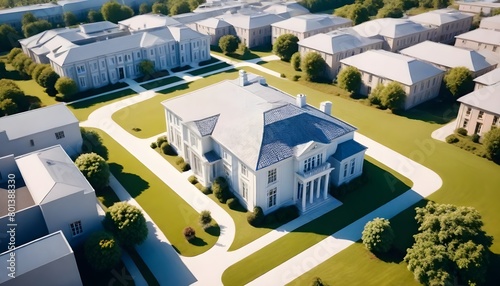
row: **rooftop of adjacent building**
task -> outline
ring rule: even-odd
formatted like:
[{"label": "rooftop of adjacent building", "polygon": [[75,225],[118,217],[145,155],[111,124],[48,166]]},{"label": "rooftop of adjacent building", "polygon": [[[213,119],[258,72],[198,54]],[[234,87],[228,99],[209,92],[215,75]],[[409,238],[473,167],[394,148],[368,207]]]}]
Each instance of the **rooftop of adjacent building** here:
[{"label": "rooftop of adjacent building", "polygon": [[500,116],[500,84],[494,84],[496,85],[482,87],[470,93],[459,98],[457,101],[477,108]]},{"label": "rooftop of adjacent building", "polygon": [[409,17],[409,20],[420,23],[423,23],[432,25],[439,26],[443,24],[450,23],[461,20],[467,18],[472,18],[474,14],[462,12],[454,9],[448,8],[434,10]]},{"label": "rooftop of adjacent building", "polygon": [[458,40],[474,41],[475,42],[494,45],[499,46],[500,44],[500,31],[499,31],[488,29],[479,28],[456,36],[454,37]]},{"label": "rooftop of adjacent building", "polygon": [[339,25],[347,25],[352,24],[352,20],[332,15],[324,14],[304,14],[271,24],[271,26],[299,32],[307,32]]},{"label": "rooftop of adjacent building", "polygon": [[317,34],[299,41],[299,46],[303,46],[312,49],[330,54],[333,54],[354,49],[363,47],[382,42],[381,39],[368,38],[360,36],[355,32],[351,29],[341,29],[329,32]]}]

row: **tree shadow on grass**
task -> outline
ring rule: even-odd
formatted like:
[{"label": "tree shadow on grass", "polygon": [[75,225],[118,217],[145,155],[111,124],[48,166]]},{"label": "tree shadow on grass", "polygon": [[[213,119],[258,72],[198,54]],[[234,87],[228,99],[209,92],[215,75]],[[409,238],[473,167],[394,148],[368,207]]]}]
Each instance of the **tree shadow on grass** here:
[{"label": "tree shadow on grass", "polygon": [[216,237],[220,236],[221,230],[219,226],[217,224],[216,226],[212,225],[211,226],[205,229],[205,232],[213,236],[218,236]]},{"label": "tree shadow on grass", "polygon": [[459,108],[459,104],[455,102],[451,102],[447,100],[440,98],[436,98],[430,100],[411,109],[406,111],[398,111],[397,115],[405,117],[409,119],[419,120],[424,121],[429,123],[442,124],[446,124],[455,119]]},{"label": "tree shadow on grass", "polygon": [[77,109],[83,109],[88,108],[100,103],[109,101],[123,97],[135,94],[137,93],[131,89],[126,89],[124,90],[115,92],[107,94],[106,95],[95,98],[82,101],[77,103],[71,104],[70,105],[72,108]]},{"label": "tree shadow on grass", "polygon": [[498,254],[490,252],[489,259],[490,262],[486,276],[486,281],[485,285],[490,286],[496,286],[500,285],[500,270],[499,272],[500,266],[500,254]]},{"label": "tree shadow on grass", "polygon": [[381,253],[375,252],[371,254],[373,255],[382,261],[386,262],[387,263],[395,263],[397,264],[403,261],[404,256],[406,255],[405,251],[400,250],[394,247],[392,247],[388,252],[384,253]]},{"label": "tree shadow on grass", "polygon": [[119,164],[115,163],[109,163],[110,170],[113,174],[118,180],[126,189],[129,194],[134,198],[140,195],[141,193],[149,188],[149,183],[136,174],[126,173],[123,172],[123,166]]},{"label": "tree shadow on grass", "polygon": [[12,80],[19,81],[30,80],[30,78],[29,76],[25,76],[21,74],[17,71],[6,71],[6,72],[2,74],[2,76],[3,78]]},{"label": "tree shadow on grass", "polygon": [[189,243],[195,246],[204,246],[208,244],[203,240],[204,239],[198,237],[195,237],[191,239],[190,238]]}]

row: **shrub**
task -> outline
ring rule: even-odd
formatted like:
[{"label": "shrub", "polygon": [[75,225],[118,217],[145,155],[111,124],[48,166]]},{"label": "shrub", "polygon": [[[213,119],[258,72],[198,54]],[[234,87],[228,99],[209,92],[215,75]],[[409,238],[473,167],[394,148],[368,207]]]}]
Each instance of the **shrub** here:
[{"label": "shrub", "polygon": [[94,270],[99,271],[105,271],[109,270],[113,268],[119,263],[121,256],[121,249],[112,234],[104,231],[100,231],[91,234],[87,239],[84,244],[84,251],[85,257],[89,264]]},{"label": "shrub", "polygon": [[227,200],[227,204],[229,208],[234,210],[239,208],[241,206],[239,200],[236,198],[230,198]]},{"label": "shrub", "polygon": [[179,157],[177,159],[176,157],[175,164],[178,165],[179,165],[185,162],[184,159],[185,158]]},{"label": "shrub", "polygon": [[445,140],[446,140],[447,143],[451,144],[459,142],[461,140],[458,137],[452,134],[452,135],[447,136]]},{"label": "shrub", "polygon": [[471,140],[475,143],[479,143],[480,137],[478,134],[473,134],[471,138]]},{"label": "shrub", "polygon": [[150,146],[152,149],[156,149],[157,147],[157,143],[156,142],[152,142],[150,145]]},{"label": "shrub", "polygon": [[203,228],[205,229],[210,226],[210,225],[212,221],[211,212],[207,210],[203,210],[200,214],[200,216],[199,221]]},{"label": "shrub", "polygon": [[95,153],[91,152],[91,153],[82,154],[76,159],[75,164],[92,186],[95,190],[100,190],[109,185],[109,180],[110,172],[108,163],[102,157]]},{"label": "shrub", "polygon": [[194,184],[198,183],[198,181],[195,175],[192,175],[188,177],[188,180],[191,184],[196,185]]},{"label": "shrub", "polygon": [[500,129],[498,128],[494,128],[489,131],[485,134],[483,139],[483,143],[486,153],[487,158],[494,161],[495,162],[500,162]]},{"label": "shrub", "polygon": [[283,73],[281,73],[280,76],[282,78],[286,78],[286,75]]},{"label": "shrub", "polygon": [[165,141],[160,146],[160,147],[162,151],[165,155],[175,155],[175,151],[174,150],[169,143]]},{"label": "shrub", "polygon": [[195,238],[196,234],[195,230],[191,227],[186,227],[185,229],[184,227],[183,233],[184,237],[189,241],[194,238]]},{"label": "shrub", "polygon": [[384,253],[388,251],[392,246],[395,236],[391,226],[389,220],[381,218],[376,218],[366,224],[362,233],[362,239],[363,243],[367,249],[373,252],[377,252]]},{"label": "shrub", "polygon": [[247,216],[247,220],[249,224],[255,227],[261,226],[264,221],[265,217],[262,209],[258,206],[255,206],[253,212],[248,214]]},{"label": "shrub", "polygon": [[297,52],[293,54],[290,61],[292,67],[293,67],[295,71],[299,71],[300,70],[301,62],[301,56],[299,52]]},{"label": "shrub", "polygon": [[292,79],[293,81],[297,81],[302,77],[299,75],[294,75]]},{"label": "shrub", "polygon": [[213,181],[212,186],[212,190],[216,198],[222,203],[226,203],[226,201],[229,197],[229,187],[227,182],[225,178],[223,177],[218,177]]},{"label": "shrub", "polygon": [[317,277],[315,277],[312,279],[311,286],[329,286],[320,279],[322,278]]},{"label": "shrub", "polygon": [[191,169],[189,164],[185,162],[181,162],[183,163],[179,164],[179,167],[183,173],[184,172],[189,171]]},{"label": "shrub", "polygon": [[104,228],[113,233],[120,243],[125,246],[131,246],[141,244],[147,238],[148,232],[147,224],[142,211],[138,208],[125,202],[118,202],[109,207],[104,219],[103,222]]},{"label": "shrub", "polygon": [[168,142],[167,137],[165,136],[161,136],[157,138],[156,142],[157,146],[161,146],[163,144],[161,143]]},{"label": "shrub", "polygon": [[467,136],[467,130],[464,128],[459,128],[455,130],[455,133],[465,136]]},{"label": "shrub", "polygon": [[219,40],[219,46],[223,53],[226,54],[230,54],[235,52],[238,47],[239,42],[238,38],[232,35],[224,35],[226,36],[222,36]]},{"label": "shrub", "polygon": [[212,193],[212,191],[210,187],[209,187],[204,186],[200,189],[203,194],[208,195]]}]

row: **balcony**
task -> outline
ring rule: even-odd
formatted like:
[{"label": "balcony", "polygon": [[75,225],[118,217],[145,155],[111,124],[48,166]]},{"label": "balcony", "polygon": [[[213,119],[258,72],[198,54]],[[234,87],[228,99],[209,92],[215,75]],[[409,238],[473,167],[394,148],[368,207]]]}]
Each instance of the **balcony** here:
[{"label": "balcony", "polygon": [[306,178],[312,177],[318,174],[325,172],[327,170],[329,170],[334,169],[330,167],[330,163],[326,162],[308,171],[304,172],[297,172],[297,174],[301,177],[305,179]]}]

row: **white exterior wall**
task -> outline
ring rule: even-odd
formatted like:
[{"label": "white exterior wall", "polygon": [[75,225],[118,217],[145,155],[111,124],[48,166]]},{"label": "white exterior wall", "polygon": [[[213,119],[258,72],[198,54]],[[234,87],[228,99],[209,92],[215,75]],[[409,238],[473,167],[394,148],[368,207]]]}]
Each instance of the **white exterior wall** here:
[{"label": "white exterior wall", "polygon": [[[345,159],[339,162],[334,159],[331,160],[335,169],[331,173],[330,178],[330,182],[335,185],[338,186],[349,182],[353,179],[360,176],[363,170],[364,158],[365,151],[359,153]],[[351,161],[354,160],[354,170],[351,174]],[[344,177],[344,170],[346,166],[347,165],[346,175]]]},{"label": "white exterior wall", "polygon": [[423,42],[427,40],[432,40],[435,33],[436,28],[432,28],[427,30],[409,35],[403,37],[393,38],[384,38],[387,44],[384,49],[392,52],[396,52],[400,50],[417,44]]},{"label": "white exterior wall", "polygon": [[478,50],[476,51],[482,50],[486,50],[491,51],[497,54],[500,54],[500,47],[499,49],[500,44],[490,44],[477,41],[468,40],[459,38],[456,38],[455,45],[457,47],[466,48],[464,49]]},{"label": "white exterior wall", "polygon": [[[5,131],[0,132],[0,151],[0,157],[12,154],[18,156],[55,145],[60,144],[69,156],[73,156],[80,153],[83,141],[81,135],[78,123],[73,123],[67,125],[52,129],[33,134],[12,140],[9,141]],[[58,139],[56,138],[55,133],[59,132],[64,131],[64,138]],[[33,140],[33,145],[31,145],[31,140]]]},{"label": "white exterior wall", "polygon": [[[476,107],[471,106],[461,103],[457,116],[456,124],[456,128],[465,128],[468,135],[478,134],[478,135],[482,136],[493,128],[493,127],[500,128],[500,114],[494,114],[490,112],[482,110]],[[482,117],[480,114],[481,110],[483,112]],[[478,124],[482,125],[478,128]],[[494,124],[495,119],[497,122]]]},{"label": "white exterior wall", "polygon": [[[84,242],[88,235],[102,227],[101,224],[101,219],[98,215],[97,211],[95,191],[92,191],[86,194],[81,191],[50,202],[42,202],[40,205],[49,233],[61,230],[71,246],[73,247],[79,245]],[[73,236],[71,231],[70,224],[77,221],[81,221],[83,233],[76,236]]]},{"label": "white exterior wall", "polygon": [[[262,169],[258,170],[256,174],[256,182],[255,201],[256,205],[261,207],[266,214],[273,211],[286,204],[293,204],[294,183],[295,171],[295,161],[293,158],[289,158],[278,163]],[[272,207],[268,207],[268,191],[274,188],[277,188],[276,205]],[[277,179],[274,183],[268,184],[268,171],[273,169],[276,169]]]},{"label": "white exterior wall", "polygon": [[334,25],[328,27],[324,27],[319,29],[312,30],[305,32],[298,32],[291,27],[289,28],[291,29],[276,27],[272,27],[272,44],[274,44],[277,38],[282,35],[285,34],[292,34],[298,37],[299,41],[317,34],[322,33],[326,33],[342,28],[350,27],[352,26],[352,22],[348,23],[346,23]]}]

